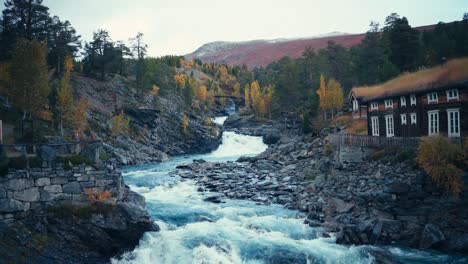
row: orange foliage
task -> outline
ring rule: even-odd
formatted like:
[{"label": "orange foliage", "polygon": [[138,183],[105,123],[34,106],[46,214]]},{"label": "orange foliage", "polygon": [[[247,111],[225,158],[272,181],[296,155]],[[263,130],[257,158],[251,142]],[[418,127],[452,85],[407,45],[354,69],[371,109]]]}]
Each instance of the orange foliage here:
[{"label": "orange foliage", "polygon": [[207,99],[207,90],[206,86],[201,86],[196,89],[196,95],[199,100],[203,102],[205,102]]},{"label": "orange foliage", "polygon": [[100,192],[91,188],[87,189],[85,189],[85,192],[87,200],[93,204],[104,202],[108,199],[111,195],[110,191],[108,191]]},{"label": "orange foliage", "polygon": [[82,134],[86,128],[87,124],[86,115],[90,107],[90,105],[89,101],[85,98],[80,98],[80,99],[77,105],[73,114],[73,120],[74,132],[77,138],[81,137]]},{"label": "orange foliage", "polygon": [[186,79],[186,75],[184,74],[177,74],[179,75],[175,75],[174,77],[176,84],[177,87],[183,89],[185,87]]},{"label": "orange foliage", "polygon": [[157,85],[153,85],[151,92],[150,92],[152,96],[157,96],[160,89]]}]

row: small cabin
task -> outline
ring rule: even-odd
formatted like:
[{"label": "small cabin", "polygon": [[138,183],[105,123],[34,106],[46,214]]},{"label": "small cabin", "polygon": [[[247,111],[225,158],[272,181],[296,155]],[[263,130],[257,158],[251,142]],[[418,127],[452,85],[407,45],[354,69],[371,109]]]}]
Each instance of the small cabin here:
[{"label": "small cabin", "polygon": [[412,73],[408,73],[382,84],[368,87],[354,87],[350,93],[349,99],[353,109],[353,116],[367,119],[368,135],[383,137],[416,137],[441,134],[450,137],[464,137],[468,135],[468,69],[468,59],[456,59],[441,66]]}]

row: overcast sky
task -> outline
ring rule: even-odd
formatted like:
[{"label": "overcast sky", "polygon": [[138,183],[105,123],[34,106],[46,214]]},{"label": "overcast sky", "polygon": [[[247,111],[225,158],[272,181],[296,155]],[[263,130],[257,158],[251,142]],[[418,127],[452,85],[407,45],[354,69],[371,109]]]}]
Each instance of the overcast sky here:
[{"label": "overcast sky", "polygon": [[206,43],[219,40],[236,41],[259,39],[292,38],[312,36],[337,31],[349,33],[359,33],[367,31],[370,21],[376,21],[382,24],[386,16],[394,12],[407,17],[412,27],[436,23],[440,21],[449,22],[461,19],[464,12],[468,12],[468,0],[323,0],[72,0],[44,0],[44,4],[49,7],[51,14],[70,21],[84,40],[89,40],[96,29],[103,28],[109,31],[113,40],[127,40],[139,31],[145,34],[145,40],[149,47],[149,56],[157,56],[171,54],[181,55],[189,53]]}]

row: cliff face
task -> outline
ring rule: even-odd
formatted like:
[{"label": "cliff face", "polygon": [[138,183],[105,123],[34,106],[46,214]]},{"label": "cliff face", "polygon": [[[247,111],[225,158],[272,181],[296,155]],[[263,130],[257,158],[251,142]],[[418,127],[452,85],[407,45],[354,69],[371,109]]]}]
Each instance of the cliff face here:
[{"label": "cliff face", "polygon": [[[49,168],[22,170],[10,173],[0,180],[0,188],[6,196],[1,200],[0,217],[0,253],[2,261],[14,263],[28,263],[32,261],[39,263],[107,263],[111,257],[133,249],[145,232],[158,230],[144,208],[145,204],[143,197],[130,191],[122,182],[122,176],[110,167],[102,166],[98,169],[87,166],[77,166],[68,171],[61,168]],[[98,194],[109,190],[109,196],[102,202],[91,201],[88,194],[89,189]]]}]

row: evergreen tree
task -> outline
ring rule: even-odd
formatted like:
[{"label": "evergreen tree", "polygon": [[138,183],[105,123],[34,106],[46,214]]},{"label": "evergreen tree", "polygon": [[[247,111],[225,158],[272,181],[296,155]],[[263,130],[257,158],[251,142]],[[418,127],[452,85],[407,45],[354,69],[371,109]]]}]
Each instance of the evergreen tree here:
[{"label": "evergreen tree", "polygon": [[400,18],[395,12],[386,18],[384,30],[384,37],[388,45],[390,53],[389,57],[391,62],[398,67],[401,72],[415,69],[417,63],[419,51],[419,33],[410,26],[406,17]]},{"label": "evergreen tree", "polygon": [[29,115],[33,115],[41,113],[47,105],[47,97],[50,91],[48,84],[48,74],[46,60],[46,46],[36,40],[18,39],[15,46],[11,63],[11,89],[9,93],[14,105],[23,110],[23,121]]},{"label": "evergreen tree", "polygon": [[48,8],[42,4],[43,0],[6,0],[4,4],[5,7],[2,12],[0,40],[0,60],[3,60],[11,58],[11,51],[14,50],[14,45],[18,39],[23,38],[31,41],[31,40],[36,39],[42,41],[47,40],[47,30],[50,21],[49,17]]}]

